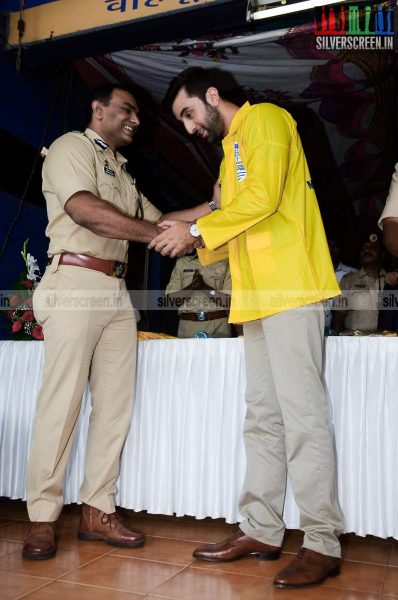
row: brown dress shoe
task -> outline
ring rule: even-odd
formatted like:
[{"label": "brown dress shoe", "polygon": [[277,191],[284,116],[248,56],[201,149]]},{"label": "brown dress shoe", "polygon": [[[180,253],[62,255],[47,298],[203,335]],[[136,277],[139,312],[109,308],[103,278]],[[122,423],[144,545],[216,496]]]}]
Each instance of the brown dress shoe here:
[{"label": "brown dress shoe", "polygon": [[226,540],[216,544],[210,544],[198,547],[194,550],[193,555],[196,559],[218,562],[226,562],[234,560],[250,554],[257,555],[262,560],[275,560],[279,558],[281,550],[279,547],[269,545],[258,541],[248,536],[239,529],[230,534]]},{"label": "brown dress shoe", "polygon": [[305,588],[319,585],[325,581],[327,577],[333,577],[340,574],[340,570],[341,562],[340,558],[324,555],[306,548],[301,548],[295,558],[281,571],[276,576],[273,583],[275,587],[282,588]]},{"label": "brown dress shoe", "polygon": [[144,545],[144,536],[139,532],[131,530],[124,526],[120,518],[117,513],[108,514],[88,505],[82,504],[82,513],[78,533],[78,538],[82,540],[86,540],[90,541],[101,540],[112,546],[135,548]]},{"label": "brown dress shoe", "polygon": [[56,552],[55,531],[55,522],[34,522],[31,527],[25,540],[22,551],[23,558],[30,560],[41,560],[48,559],[54,556]]}]

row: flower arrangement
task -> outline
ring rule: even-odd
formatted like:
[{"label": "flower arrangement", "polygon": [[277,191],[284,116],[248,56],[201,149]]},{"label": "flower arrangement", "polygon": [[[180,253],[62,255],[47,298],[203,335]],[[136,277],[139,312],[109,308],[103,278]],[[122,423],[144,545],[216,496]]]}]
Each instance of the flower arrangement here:
[{"label": "flower arrangement", "polygon": [[7,323],[7,327],[12,333],[14,338],[20,340],[42,340],[43,336],[42,327],[35,319],[32,307],[32,298],[34,290],[40,280],[40,270],[37,261],[27,250],[29,238],[24,241],[21,253],[25,264],[25,269],[22,271],[20,281],[13,285],[13,289],[10,294],[8,306],[5,312],[5,316]]}]

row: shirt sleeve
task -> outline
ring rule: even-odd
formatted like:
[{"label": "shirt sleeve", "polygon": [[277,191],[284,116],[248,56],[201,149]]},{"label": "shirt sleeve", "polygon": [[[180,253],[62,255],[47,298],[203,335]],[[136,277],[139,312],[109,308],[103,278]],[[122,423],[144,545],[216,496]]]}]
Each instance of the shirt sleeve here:
[{"label": "shirt sleeve", "polygon": [[288,170],[292,137],[291,125],[286,112],[274,106],[266,116],[258,105],[247,116],[242,126],[242,144],[246,150],[246,177],[240,190],[228,204],[220,210],[201,218],[197,221],[198,227],[208,249],[212,250],[225,243],[276,212],[281,202]]},{"label": "shirt sleeve", "polygon": [[43,167],[43,192],[51,192],[55,193],[63,208],[72,195],[78,192],[87,191],[97,196],[99,196],[96,178],[96,173],[94,153],[91,143],[84,140],[85,139],[73,134],[65,134],[56,140],[49,148]]},{"label": "shirt sleeve", "polygon": [[144,214],[144,219],[152,224],[157,222],[162,216],[162,212],[155,207],[142,193],[141,196]]},{"label": "shirt sleeve", "polygon": [[226,267],[225,278],[224,277],[223,288],[224,292],[230,292],[232,288],[231,273],[230,274],[229,262]]},{"label": "shirt sleeve", "polygon": [[350,283],[350,279],[349,275],[351,274],[345,274],[341,279],[339,283],[340,289],[343,291],[349,290],[350,288],[349,281]]},{"label": "shirt sleeve", "polygon": [[181,291],[182,287],[182,264],[180,260],[177,260],[175,265],[171,274],[170,280],[167,286],[165,291],[166,295],[180,291]]},{"label": "shirt sleeve", "polygon": [[378,222],[379,227],[383,230],[383,219],[390,217],[394,217],[398,218],[398,162],[395,166],[395,170],[392,176],[389,192],[384,209],[382,213]]}]

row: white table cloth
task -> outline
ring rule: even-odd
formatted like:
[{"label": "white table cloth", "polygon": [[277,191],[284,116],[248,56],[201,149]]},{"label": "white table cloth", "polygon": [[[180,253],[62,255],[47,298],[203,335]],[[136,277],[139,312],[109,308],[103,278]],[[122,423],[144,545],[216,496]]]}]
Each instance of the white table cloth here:
[{"label": "white table cloth", "polygon": [[[196,339],[192,340],[154,340],[139,342],[136,401],[131,425],[122,456],[116,504],[127,508],[161,514],[192,515],[198,518],[222,517],[231,522],[239,521],[238,502],[245,466],[242,432],[245,410],[244,398],[245,374],[242,339]],[[339,496],[345,519],[345,531],[398,539],[398,396],[398,338],[327,338],[324,375],[335,431]],[[25,499],[25,473],[36,399],[41,381],[43,342],[0,342],[0,496]],[[90,406],[90,391],[86,388],[77,435],[69,463],[64,485],[65,503],[77,502],[83,471],[85,444]],[[284,514],[287,528],[299,528],[299,515],[288,485]]]}]

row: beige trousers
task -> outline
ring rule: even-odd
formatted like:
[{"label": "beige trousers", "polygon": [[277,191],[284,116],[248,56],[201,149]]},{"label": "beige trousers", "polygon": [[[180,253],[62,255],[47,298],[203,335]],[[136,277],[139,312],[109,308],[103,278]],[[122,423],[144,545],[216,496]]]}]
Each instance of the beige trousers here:
[{"label": "beige trousers", "polygon": [[43,379],[37,402],[37,409],[27,473],[27,505],[31,521],[53,521],[57,519],[63,506],[62,487],[65,471],[75,432],[84,390],[89,379],[92,408],[90,416],[86,450],[84,479],[80,491],[80,500],[107,513],[114,512],[115,482],[118,476],[120,455],[130,423],[135,380],[136,354],[136,322],[124,280],[113,278],[99,272],[79,267],[59,265],[55,263],[49,266],[33,297],[35,316],[42,323],[44,332],[44,368]]},{"label": "beige trousers", "polygon": [[329,417],[329,409],[321,379],[323,346],[324,313],[321,303],[287,311],[259,320],[244,323],[245,356],[247,379],[246,403],[247,407],[244,434],[247,463],[246,474],[240,501],[240,512],[244,518],[241,529],[249,536],[271,545],[281,546],[285,527],[282,519],[287,477],[289,473],[295,499],[300,511],[300,525],[304,533],[304,547],[329,556],[340,557],[340,546],[337,536],[342,530],[342,518],[336,491],[334,446]]}]

